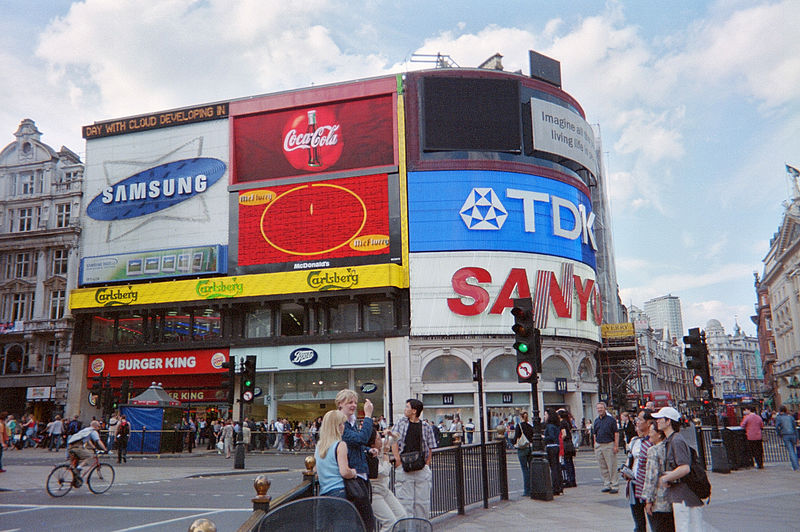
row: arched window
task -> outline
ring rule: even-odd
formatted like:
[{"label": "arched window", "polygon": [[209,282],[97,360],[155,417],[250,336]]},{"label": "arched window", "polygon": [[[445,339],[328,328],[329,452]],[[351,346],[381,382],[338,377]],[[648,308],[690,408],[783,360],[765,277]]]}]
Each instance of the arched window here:
[{"label": "arched window", "polygon": [[423,382],[472,382],[472,377],[471,369],[458,357],[451,355],[443,355],[432,360],[425,368],[422,376]]},{"label": "arched window", "polygon": [[542,379],[545,380],[551,381],[556,378],[570,378],[569,368],[565,361],[560,356],[551,356],[543,361],[542,368]]},{"label": "arched window", "polygon": [[584,359],[581,363],[579,367],[578,375],[580,380],[584,382],[592,382],[596,380],[596,376],[592,369],[591,365],[588,359]]},{"label": "arched window", "polygon": [[511,355],[501,355],[491,360],[484,369],[484,379],[488,381],[517,381],[516,368],[516,357]]}]

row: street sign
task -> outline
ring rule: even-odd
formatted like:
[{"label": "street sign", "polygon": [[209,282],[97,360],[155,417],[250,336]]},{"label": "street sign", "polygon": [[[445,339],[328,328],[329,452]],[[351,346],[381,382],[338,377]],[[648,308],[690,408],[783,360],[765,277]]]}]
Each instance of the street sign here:
[{"label": "street sign", "polygon": [[254,392],[254,397],[258,397],[261,396],[263,392],[262,388],[259,387],[255,387]]},{"label": "street sign", "polygon": [[697,388],[699,388],[703,386],[703,379],[701,375],[695,375],[693,380],[694,384]]},{"label": "street sign", "polygon": [[519,378],[524,379],[529,379],[533,374],[533,367],[531,363],[527,361],[523,361],[518,364],[517,369],[517,373]]},{"label": "street sign", "polygon": [[248,402],[252,400],[253,398],[253,393],[250,391],[244,391],[242,395],[242,399],[246,402]]}]

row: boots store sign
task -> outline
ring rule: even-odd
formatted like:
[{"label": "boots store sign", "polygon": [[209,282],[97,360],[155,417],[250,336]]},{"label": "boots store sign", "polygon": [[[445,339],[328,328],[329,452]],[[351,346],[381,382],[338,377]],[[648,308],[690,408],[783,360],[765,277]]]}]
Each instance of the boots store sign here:
[{"label": "boots store sign", "polygon": [[321,172],[369,168],[394,165],[393,130],[394,107],[391,94],[336,103],[306,106],[299,108],[234,117],[233,121],[234,143],[234,183],[252,182],[273,178],[312,174]]}]

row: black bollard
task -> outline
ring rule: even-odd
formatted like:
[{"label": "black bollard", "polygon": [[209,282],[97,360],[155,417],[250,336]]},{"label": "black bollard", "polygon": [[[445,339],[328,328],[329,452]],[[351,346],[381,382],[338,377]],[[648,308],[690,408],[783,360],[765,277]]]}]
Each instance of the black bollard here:
[{"label": "black bollard", "polygon": [[236,442],[234,457],[234,469],[245,469],[245,448],[243,442]]},{"label": "black bollard", "polygon": [[536,500],[551,501],[554,499],[550,466],[546,452],[542,451],[534,451],[531,453],[530,474],[531,498]]}]

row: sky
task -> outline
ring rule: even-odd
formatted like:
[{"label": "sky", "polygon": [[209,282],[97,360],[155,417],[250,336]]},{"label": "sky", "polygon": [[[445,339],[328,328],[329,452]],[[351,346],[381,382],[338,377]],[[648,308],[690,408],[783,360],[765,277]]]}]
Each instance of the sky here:
[{"label": "sky", "polygon": [[0,0],[0,148],[11,142],[21,120],[34,119],[46,144],[86,154],[80,127],[97,121],[434,66],[413,60],[416,54],[446,54],[460,67],[474,67],[496,53],[502,54],[504,69],[529,74],[528,49],[561,61],[563,89],[578,100],[601,137],[610,206],[620,296],[624,304],[642,308],[646,300],[670,293],[681,298],[684,328],[699,327],[716,318],[730,334],[737,322],[747,334],[754,335],[754,272],[761,272],[770,240],[778,228],[792,186],[784,164],[800,167],[800,1],[674,0],[667,2],[572,0],[524,0],[439,2],[404,0],[274,2],[259,0],[105,0],[31,2],[26,0]]}]

